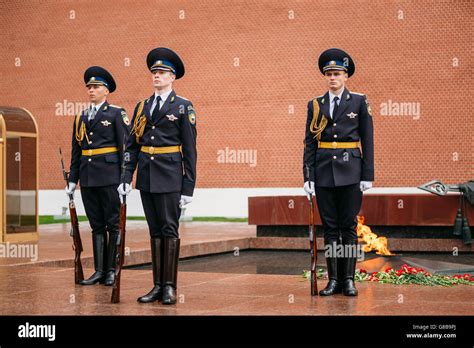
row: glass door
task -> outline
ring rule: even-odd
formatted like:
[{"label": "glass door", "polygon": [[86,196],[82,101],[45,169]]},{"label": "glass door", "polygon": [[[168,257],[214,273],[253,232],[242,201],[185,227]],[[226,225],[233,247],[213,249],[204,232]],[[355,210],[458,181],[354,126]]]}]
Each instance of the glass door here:
[{"label": "glass door", "polygon": [[6,147],[6,160],[5,158],[6,169],[6,233],[12,233],[36,232],[36,229],[36,161],[36,138],[32,137],[14,136],[7,136]]}]

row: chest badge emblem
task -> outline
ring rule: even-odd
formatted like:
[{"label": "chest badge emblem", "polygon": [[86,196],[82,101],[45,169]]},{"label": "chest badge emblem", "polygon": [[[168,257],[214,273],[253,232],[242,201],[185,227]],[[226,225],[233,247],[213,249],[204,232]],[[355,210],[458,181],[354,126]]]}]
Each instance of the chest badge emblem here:
[{"label": "chest badge emblem", "polygon": [[166,115],[166,117],[167,117],[169,121],[174,121],[178,119],[177,117],[172,114],[170,115]]},{"label": "chest badge emblem", "polygon": [[346,115],[348,116],[348,117],[352,119],[354,119],[358,114],[352,112]]}]

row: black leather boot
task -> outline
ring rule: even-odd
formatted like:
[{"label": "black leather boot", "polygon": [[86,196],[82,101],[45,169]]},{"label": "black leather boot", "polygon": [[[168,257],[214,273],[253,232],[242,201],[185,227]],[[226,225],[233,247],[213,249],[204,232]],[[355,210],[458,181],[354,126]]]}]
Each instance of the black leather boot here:
[{"label": "black leather boot", "polygon": [[319,296],[329,296],[341,293],[341,285],[338,281],[338,258],[334,257],[328,257],[326,258],[329,281],[326,287],[319,292]]},{"label": "black leather boot", "polygon": [[178,265],[179,260],[180,238],[164,238],[164,261],[163,276],[164,284],[163,295],[163,299],[162,303],[168,305],[175,304],[176,302],[177,279]]},{"label": "black leather boot", "polygon": [[344,283],[345,275],[345,258],[343,257],[338,257],[337,260],[337,276],[338,282],[341,288],[341,292],[342,290],[342,284]]},{"label": "black leather boot", "polygon": [[115,273],[116,257],[117,243],[119,235],[118,233],[109,233],[109,238],[107,247],[106,268],[107,272],[105,278],[105,286],[112,286],[115,281]]},{"label": "black leather boot", "polygon": [[151,242],[152,266],[154,286],[151,291],[147,294],[138,298],[137,301],[141,303],[148,303],[156,301],[161,301],[163,297],[163,286],[162,288],[163,280],[163,248],[164,244],[161,238],[153,238],[149,241]]},{"label": "black leather boot", "polygon": [[355,279],[354,281],[355,273],[356,261],[356,257],[350,257],[345,259],[344,275],[343,290],[343,294],[346,296],[356,296],[358,295],[358,291],[355,286]]},{"label": "black leather boot", "polygon": [[81,285],[93,285],[97,283],[103,284],[105,280],[104,250],[105,248],[105,234],[101,233],[102,234],[94,233],[92,235],[93,242],[93,246],[94,264],[95,272],[92,276],[87,279],[80,282]]}]

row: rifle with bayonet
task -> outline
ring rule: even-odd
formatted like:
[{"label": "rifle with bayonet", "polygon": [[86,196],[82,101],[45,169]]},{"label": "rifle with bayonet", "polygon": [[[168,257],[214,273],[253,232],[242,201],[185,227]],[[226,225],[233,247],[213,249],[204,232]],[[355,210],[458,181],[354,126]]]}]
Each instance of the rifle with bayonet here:
[{"label": "rifle with bayonet", "polygon": [[[309,217],[309,239],[310,243],[311,263],[310,273],[311,289],[311,296],[317,296],[318,293],[317,282],[316,266],[317,262],[317,251],[316,232],[316,228],[314,220],[314,213],[313,196],[310,192],[308,199],[310,208]],[[309,180],[309,185],[311,185],[309,167],[306,167],[307,172],[307,176]]]},{"label": "rifle with bayonet", "polygon": [[[73,192],[67,196],[69,196],[69,208],[71,224],[70,236],[72,237],[73,241],[73,249],[75,253],[74,262],[74,274],[75,284],[79,284],[84,278],[82,265],[81,258],[81,254],[83,250],[83,247],[79,230],[79,225],[75,205]],[[65,171],[64,163],[61,148],[59,148],[60,159],[63,175],[67,188],[69,185],[69,172]]]},{"label": "rifle with bayonet", "polygon": [[[126,221],[126,195],[122,195],[120,210],[119,235],[117,241],[116,249],[115,262],[115,281],[114,281],[111,299],[111,303],[119,303],[120,301],[121,271],[124,263],[125,249],[125,243]],[[122,178],[126,165],[126,154],[125,150],[127,141],[125,141],[123,145]],[[125,190],[125,183],[122,183],[124,192]],[[123,139],[127,139],[125,135]]]}]

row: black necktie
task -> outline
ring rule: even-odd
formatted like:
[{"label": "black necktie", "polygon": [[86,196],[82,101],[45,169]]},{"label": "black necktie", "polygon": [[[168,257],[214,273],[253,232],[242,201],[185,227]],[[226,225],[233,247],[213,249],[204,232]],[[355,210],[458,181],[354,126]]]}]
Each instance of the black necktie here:
[{"label": "black necktie", "polygon": [[340,99],[337,97],[338,96],[334,97],[333,102],[334,102],[334,106],[332,116],[333,121],[337,113],[338,107],[338,103],[336,102]]},{"label": "black necktie", "polygon": [[152,104],[151,111],[151,118],[153,123],[156,117],[155,115],[156,115],[160,108],[159,105],[161,98],[159,95],[157,95],[154,100]]}]

